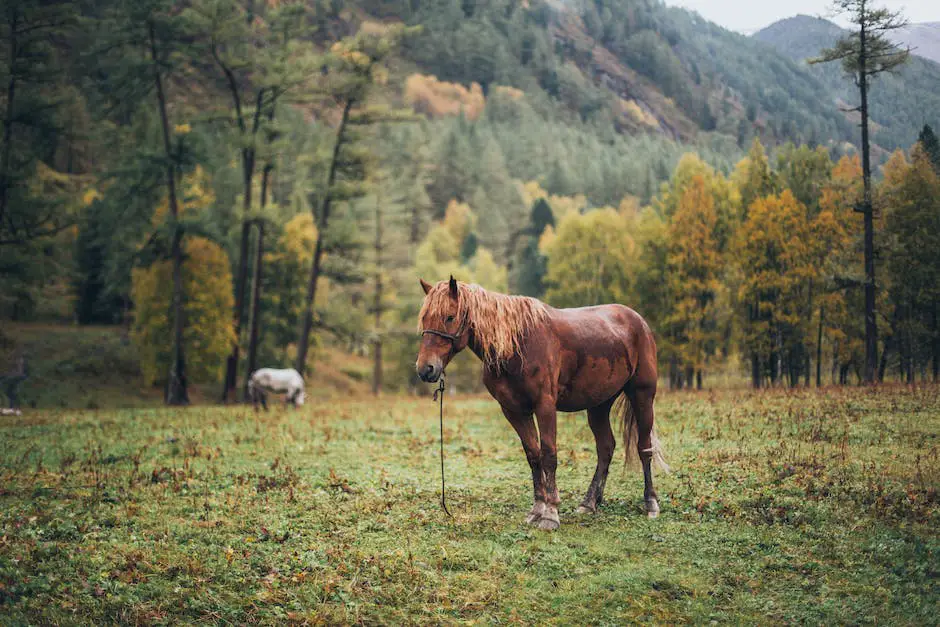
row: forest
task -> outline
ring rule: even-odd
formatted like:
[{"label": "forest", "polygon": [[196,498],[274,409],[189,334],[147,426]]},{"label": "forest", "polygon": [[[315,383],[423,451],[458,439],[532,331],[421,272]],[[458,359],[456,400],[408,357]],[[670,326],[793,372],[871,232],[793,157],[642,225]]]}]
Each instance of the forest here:
[{"label": "forest", "polygon": [[[456,278],[496,290],[537,297],[558,308],[619,301],[644,314],[656,332],[662,376],[672,388],[709,386],[731,379],[759,387],[856,383],[864,378],[862,175],[854,122],[820,96],[824,84],[803,66],[764,45],[701,22],[694,15],[653,2],[589,2],[562,8],[538,1],[400,3],[236,0],[61,2],[9,1],[0,28],[3,137],[0,164],[0,336],[5,353],[29,352],[15,325],[110,326],[133,348],[132,372],[139,385],[160,390],[169,404],[185,404],[194,385],[210,400],[240,400],[247,374],[261,366],[294,367],[314,378],[346,357],[370,360],[371,371],[354,373],[376,393],[422,389],[413,372],[416,316],[423,296],[417,281]],[[921,121],[878,126],[874,197],[877,258],[878,379],[912,382],[937,378],[940,355],[940,146],[930,124],[938,113],[928,106]],[[473,358],[459,358],[449,372],[462,390],[479,390]]]}]

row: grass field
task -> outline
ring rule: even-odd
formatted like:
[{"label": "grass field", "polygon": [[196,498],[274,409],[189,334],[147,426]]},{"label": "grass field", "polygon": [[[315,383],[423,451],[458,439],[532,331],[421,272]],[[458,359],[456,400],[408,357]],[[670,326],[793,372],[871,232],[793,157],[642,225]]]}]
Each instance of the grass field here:
[{"label": "grass field", "polygon": [[650,521],[642,513],[642,478],[617,462],[607,486],[607,503],[596,517],[573,514],[595,467],[593,442],[583,414],[561,415],[558,478],[563,500],[561,530],[545,534],[522,524],[530,503],[529,472],[514,434],[489,398],[448,399],[445,439],[452,521],[438,509],[437,407],[427,399],[390,398],[313,403],[296,412],[274,411],[257,417],[245,408],[131,409],[102,411],[34,410],[19,418],[0,417],[0,623],[309,623],[346,624],[458,623],[607,624],[641,621],[660,623],[829,623],[938,624],[940,388],[747,393],[663,393],[657,403],[659,430],[674,472],[656,478],[663,515]]}]

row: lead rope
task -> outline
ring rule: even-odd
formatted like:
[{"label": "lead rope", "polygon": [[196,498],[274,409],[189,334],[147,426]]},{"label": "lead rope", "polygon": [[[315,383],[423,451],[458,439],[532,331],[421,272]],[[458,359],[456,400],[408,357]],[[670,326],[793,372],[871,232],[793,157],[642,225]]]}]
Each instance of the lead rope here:
[{"label": "lead rope", "polygon": [[440,401],[440,449],[441,471],[441,504],[443,509],[448,516],[453,518],[453,516],[449,511],[446,504],[445,478],[444,465],[443,432],[443,404],[445,388],[445,380],[443,372],[440,379],[439,387],[435,390],[433,398]]}]

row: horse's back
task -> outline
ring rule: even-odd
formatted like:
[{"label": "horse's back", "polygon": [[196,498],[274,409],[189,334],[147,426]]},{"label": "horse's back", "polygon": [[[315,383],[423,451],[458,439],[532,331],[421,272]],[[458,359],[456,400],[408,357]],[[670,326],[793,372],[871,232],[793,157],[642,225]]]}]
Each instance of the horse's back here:
[{"label": "horse's back", "polygon": [[296,369],[291,368],[285,369],[262,368],[255,371],[251,376],[251,380],[253,384],[265,387],[271,389],[284,389],[287,387],[298,387],[302,388],[304,384],[302,377]]},{"label": "horse's back", "polygon": [[556,320],[579,342],[588,339],[592,341],[606,340],[611,341],[631,341],[652,339],[652,332],[647,322],[638,312],[627,306],[619,304],[607,304],[603,305],[553,310],[557,313]]}]

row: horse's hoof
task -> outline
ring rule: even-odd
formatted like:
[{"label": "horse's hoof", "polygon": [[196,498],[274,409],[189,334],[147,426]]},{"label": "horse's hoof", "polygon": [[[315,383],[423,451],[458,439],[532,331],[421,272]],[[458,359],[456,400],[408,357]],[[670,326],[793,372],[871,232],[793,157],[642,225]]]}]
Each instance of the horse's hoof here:
[{"label": "horse's hoof", "polygon": [[545,502],[536,502],[526,518],[526,523],[530,525],[536,525],[541,519],[545,511]]},{"label": "horse's hoof", "polygon": [[545,510],[538,524],[539,529],[547,531],[552,531],[559,528],[560,524],[557,508],[558,507],[546,505]]},{"label": "horse's hoof", "polygon": [[648,518],[652,519],[658,517],[660,510],[658,503],[655,499],[651,499],[645,502],[645,506],[647,513]]},{"label": "horse's hoof", "polygon": [[584,505],[580,505],[575,512],[578,514],[596,514],[596,510]]},{"label": "horse's hoof", "polygon": [[540,530],[548,531],[552,531],[557,530],[560,526],[560,522],[557,520],[552,520],[547,518],[543,518],[539,521],[538,526]]}]

